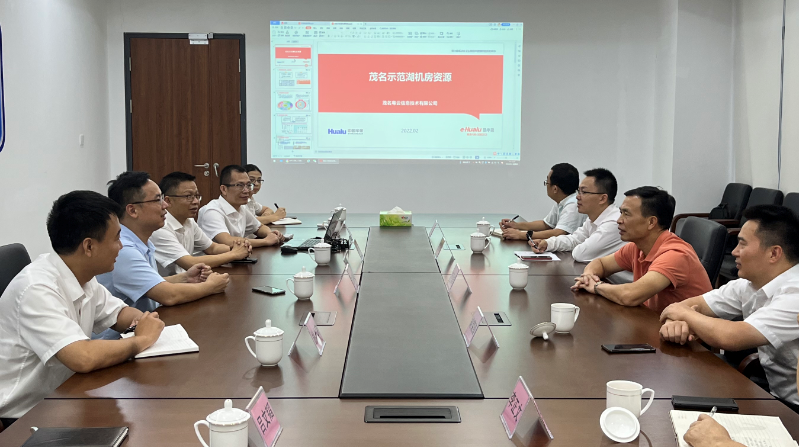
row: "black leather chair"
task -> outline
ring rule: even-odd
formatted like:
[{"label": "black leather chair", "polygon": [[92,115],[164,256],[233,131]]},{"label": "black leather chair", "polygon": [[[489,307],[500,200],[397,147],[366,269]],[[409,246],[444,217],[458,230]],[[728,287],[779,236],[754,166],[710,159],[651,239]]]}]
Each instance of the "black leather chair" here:
[{"label": "black leather chair", "polygon": [[[715,219],[720,223],[728,227],[740,227],[739,222],[746,205],[749,200],[752,189],[750,185],[739,183],[729,183],[725,189],[720,203],[728,212],[730,218],[724,219]],[[673,219],[671,226],[671,231],[676,233],[678,221],[691,216],[709,218],[710,213],[685,213],[676,215]]]},{"label": "black leather chair", "polygon": [[13,278],[26,266],[32,262],[27,251],[22,244],[16,243],[3,246],[0,246],[0,272],[0,296],[4,291]]},{"label": "black leather chair", "polygon": [[693,216],[688,216],[677,235],[690,244],[694,249],[706,271],[712,285],[715,283],[720,270],[726,244],[727,232],[727,228],[718,222]]},{"label": "black leather chair", "polygon": [[[720,276],[729,280],[736,279],[738,276],[734,258],[731,254],[737,243],[737,237],[741,227],[745,224],[747,218],[741,217],[740,224],[737,228],[728,229],[728,239],[725,253],[720,272]],[[746,208],[758,205],[764,205],[768,204],[779,205],[783,204],[783,195],[782,191],[768,188],[754,188],[747,203]]]},{"label": "black leather chair", "polygon": [[799,193],[795,192],[792,192],[785,195],[782,205],[792,210],[795,214],[799,215]]}]

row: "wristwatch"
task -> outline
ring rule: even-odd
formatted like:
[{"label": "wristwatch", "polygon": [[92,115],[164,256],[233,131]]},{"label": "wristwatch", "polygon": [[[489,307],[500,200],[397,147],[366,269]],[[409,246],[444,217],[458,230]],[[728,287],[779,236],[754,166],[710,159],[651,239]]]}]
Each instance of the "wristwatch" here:
[{"label": "wristwatch", "polygon": [[598,285],[603,284],[603,281],[600,281],[596,282],[593,289],[593,293],[597,295],[599,295],[597,288]]},{"label": "wristwatch", "polygon": [[527,236],[528,240],[532,240],[533,236],[533,230],[529,230],[528,232],[527,230]]}]

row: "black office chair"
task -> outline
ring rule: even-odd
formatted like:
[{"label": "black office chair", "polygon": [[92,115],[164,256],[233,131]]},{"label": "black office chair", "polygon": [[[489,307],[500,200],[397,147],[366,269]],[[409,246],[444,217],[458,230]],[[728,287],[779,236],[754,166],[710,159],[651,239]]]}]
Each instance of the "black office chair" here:
[{"label": "black office chair", "polygon": [[0,246],[0,272],[0,296],[4,291],[13,278],[26,266],[32,262],[27,251],[22,244],[16,243],[3,246]]},{"label": "black office chair", "polygon": [[799,216],[799,193],[795,192],[792,192],[785,195],[782,205],[790,209]]},{"label": "black office chair", "polygon": [[[734,258],[731,254],[737,243],[737,237],[741,227],[745,224],[747,218],[741,217],[739,227],[728,229],[728,233],[727,246],[725,252],[725,256],[723,260],[719,275],[723,278],[730,280],[737,279],[738,274]],[[746,208],[758,205],[781,205],[783,201],[783,195],[782,191],[768,188],[754,188],[747,203]]]},{"label": "black office chair", "polygon": [[693,247],[707,273],[711,284],[714,284],[720,270],[726,244],[727,232],[727,228],[717,222],[692,216],[688,216],[677,235]]},{"label": "black office chair", "polygon": [[725,189],[719,205],[713,209],[711,213],[690,213],[678,214],[673,218],[670,231],[676,233],[678,222],[690,216],[713,219],[727,227],[739,227],[739,222],[746,205],[749,200],[753,188],[749,185],[738,183],[729,183]]}]

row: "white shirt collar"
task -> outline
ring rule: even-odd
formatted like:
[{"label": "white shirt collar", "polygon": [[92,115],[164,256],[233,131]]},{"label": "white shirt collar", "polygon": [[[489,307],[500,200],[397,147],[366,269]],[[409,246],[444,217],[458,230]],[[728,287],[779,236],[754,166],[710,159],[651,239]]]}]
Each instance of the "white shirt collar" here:
[{"label": "white shirt collar", "polygon": [[66,296],[70,301],[74,302],[86,296],[86,293],[84,289],[80,284],[74,274],[58,254],[54,253],[47,254],[47,260],[55,267],[59,277],[63,283],[63,289]]},{"label": "white shirt collar", "polygon": [[773,279],[768,283],[761,288],[767,298],[772,298],[779,288],[786,282],[790,280],[795,278],[799,278],[799,264],[792,267],[784,272]]},{"label": "white shirt collar", "polygon": [[575,192],[561,200],[558,204],[560,206],[561,206],[568,204],[571,200],[576,201],[576,195],[577,193]]},{"label": "white shirt collar", "polygon": [[174,231],[177,231],[184,228],[184,224],[183,226],[167,209],[167,212],[165,224],[166,227]]},{"label": "white shirt collar", "polygon": [[[609,204],[603,212],[598,216],[597,216],[596,220],[592,221],[593,224],[598,225],[603,223],[606,221],[611,220],[609,216],[616,212],[617,208],[615,204]],[[612,219],[615,220],[617,219]]]},{"label": "white shirt collar", "polygon": [[229,215],[233,213],[239,212],[240,211],[232,206],[224,197],[220,195],[218,199],[219,200],[222,211],[227,215]]}]

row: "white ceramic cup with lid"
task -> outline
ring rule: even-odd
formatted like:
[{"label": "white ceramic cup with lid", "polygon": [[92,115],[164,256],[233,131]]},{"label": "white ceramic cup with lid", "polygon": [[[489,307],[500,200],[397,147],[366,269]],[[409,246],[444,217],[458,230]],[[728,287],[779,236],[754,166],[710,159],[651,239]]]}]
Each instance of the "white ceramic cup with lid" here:
[{"label": "white ceramic cup with lid", "polygon": [[308,250],[308,254],[317,264],[322,265],[326,265],[330,263],[331,257],[331,250],[332,246],[324,242],[321,242],[316,244]]},{"label": "white ceramic cup with lid", "polygon": [[526,287],[528,283],[528,274],[529,266],[525,264],[521,263],[514,263],[509,266],[509,281],[512,288],[517,289],[522,289]]},{"label": "white ceramic cup with lid", "polygon": [[[226,399],[224,403],[224,408],[217,410],[212,413],[204,420],[197,421],[194,425],[195,432],[203,447],[247,447],[248,443],[248,422],[250,418],[250,414],[240,409],[232,408],[232,399]],[[210,446],[205,441],[199,431],[199,425],[204,425],[209,428],[210,438]]]},{"label": "white ceramic cup with lid", "polygon": [[[314,274],[307,271],[305,266],[303,266],[302,271],[294,275],[294,277],[286,280],[286,285],[290,292],[300,299],[310,299],[313,294]],[[293,285],[293,288],[289,285],[290,281]]]},{"label": "white ceramic cup with lid", "polygon": [[[283,337],[284,331],[276,327],[272,327],[271,320],[267,319],[265,323],[265,327],[261,328],[254,332],[254,335],[245,337],[245,344],[250,353],[264,366],[275,366],[282,359],[283,353]],[[249,340],[253,339],[255,346],[255,350],[252,349]]]},{"label": "white ceramic cup with lid", "polygon": [[568,303],[553,303],[551,306],[551,321],[556,324],[556,333],[567,333],[572,330],[579,316],[580,310],[578,306]]},{"label": "white ceramic cup with lid", "polygon": [[470,235],[471,243],[471,250],[475,253],[481,253],[488,247],[490,243],[490,239],[481,232],[475,232]]},{"label": "white ceramic cup with lid", "polygon": [[477,222],[477,229],[478,231],[486,236],[490,236],[493,229],[490,222],[486,221],[484,216],[482,220]]}]

